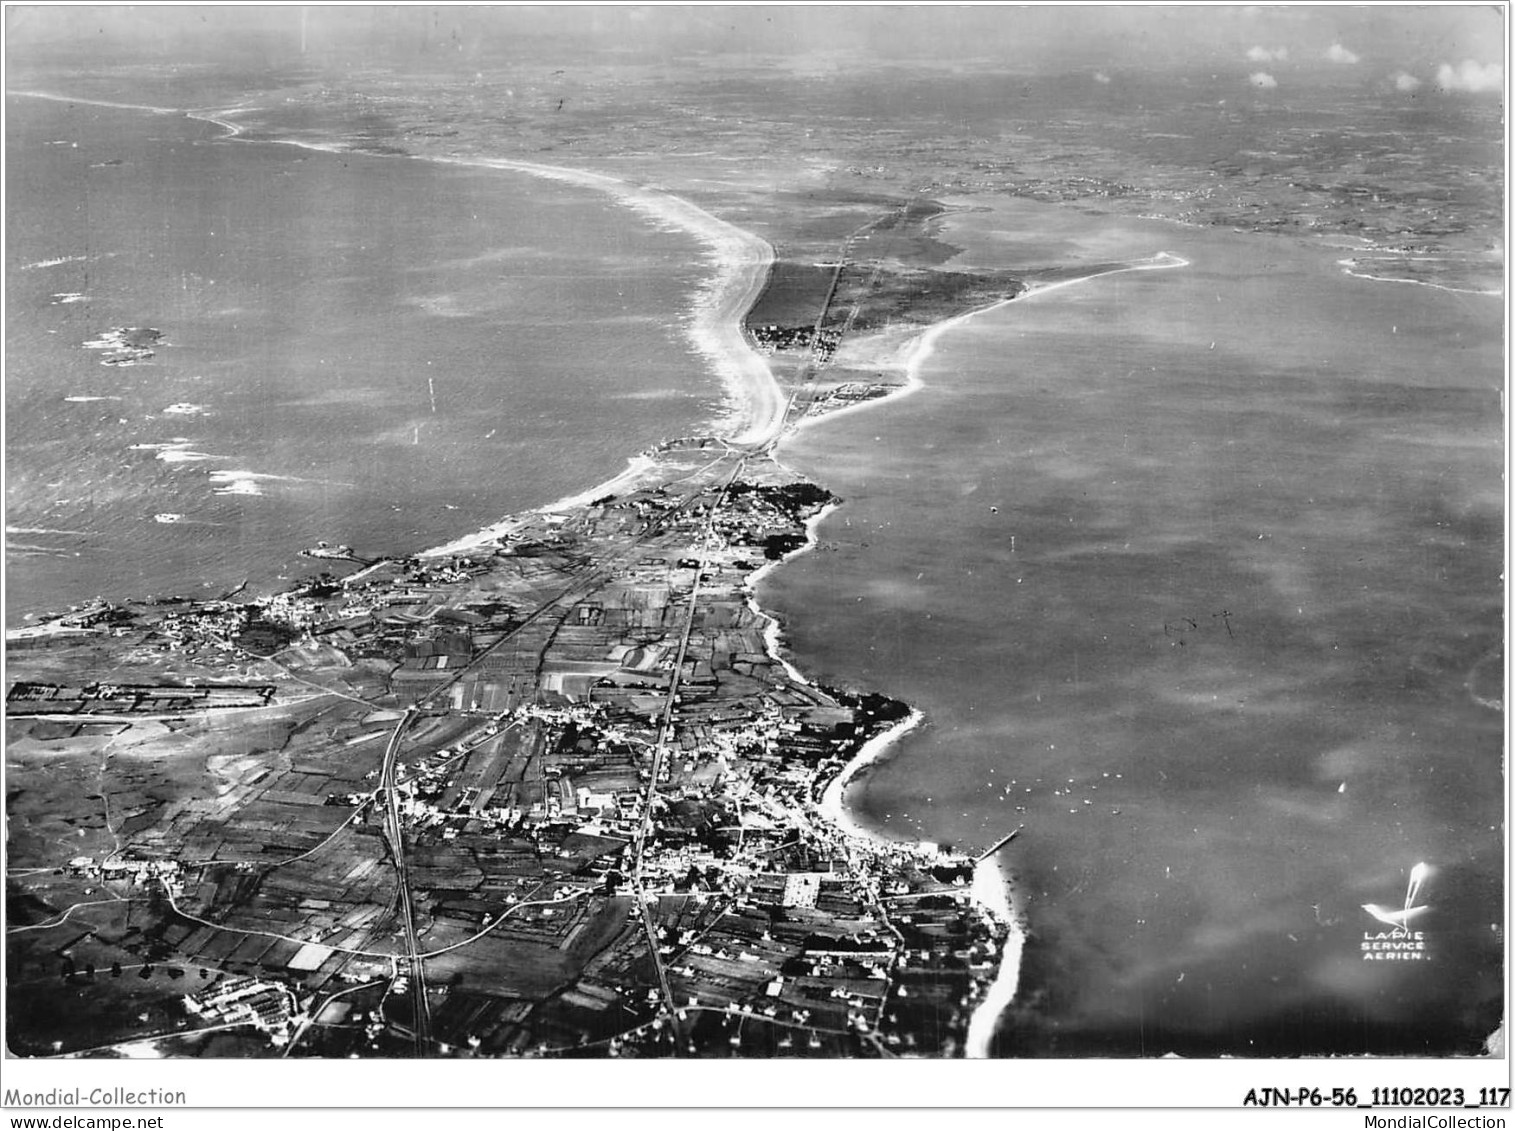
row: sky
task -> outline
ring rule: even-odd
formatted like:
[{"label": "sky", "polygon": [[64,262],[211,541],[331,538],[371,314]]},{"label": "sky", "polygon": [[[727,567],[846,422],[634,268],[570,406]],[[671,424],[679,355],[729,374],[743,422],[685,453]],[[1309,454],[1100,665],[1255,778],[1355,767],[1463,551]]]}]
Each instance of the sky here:
[{"label": "sky", "polygon": [[858,64],[876,62],[985,63],[1035,70],[1083,67],[1174,68],[1254,64],[1271,75],[1358,67],[1435,82],[1441,66],[1451,67],[1450,80],[1480,79],[1502,63],[1506,35],[1503,12],[1493,5],[1357,6],[974,5],[837,6],[809,5],[576,6],[524,5],[295,6],[11,6],[6,9],[6,56],[11,65],[51,59],[110,57],[118,61],[123,50],[151,60],[252,62],[280,66],[366,59],[404,66],[474,66],[490,58],[551,53],[573,62],[668,62],[708,55],[818,55]]}]

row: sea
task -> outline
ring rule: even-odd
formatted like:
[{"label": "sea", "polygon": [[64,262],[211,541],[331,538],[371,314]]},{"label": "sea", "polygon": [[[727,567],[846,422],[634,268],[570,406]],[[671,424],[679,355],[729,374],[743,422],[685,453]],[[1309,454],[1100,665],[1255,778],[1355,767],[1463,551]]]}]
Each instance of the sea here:
[{"label": "sea", "polygon": [[[247,581],[249,592],[274,591],[322,566],[297,554],[323,540],[366,556],[420,550],[610,478],[640,448],[707,426],[723,404],[723,387],[685,338],[686,314],[709,267],[695,238],[644,220],[599,192],[511,172],[240,140],[219,125],[181,115],[10,96],[7,100],[6,335],[6,626],[95,597],[217,596]],[[86,347],[112,328],[154,328],[164,335],[153,356],[131,365],[105,365],[113,350]]]},{"label": "sea", "polygon": [[[960,265],[1028,268],[1173,253],[1187,266],[1109,275],[1020,299],[949,329],[919,368],[920,390],[801,430],[778,455],[845,499],[818,529],[819,547],[765,577],[759,600],[781,616],[790,659],[820,682],[898,695],[926,718],[846,795],[861,819],[888,835],[978,851],[1020,827],[1001,855],[1028,938],[1016,994],[993,1045],[1005,1057],[1477,1052],[1499,1021],[1504,943],[1501,299],[1346,276],[1323,243],[1120,218],[1087,209],[975,196],[943,223]],[[710,426],[723,391],[684,338],[682,320],[707,270],[693,237],[655,228],[596,192],[518,174],[249,142],[183,116],[11,98],[7,109],[6,624],[90,597],[272,589],[314,567],[296,552],[322,539],[371,554],[425,548],[608,478],[640,447]],[[114,327],[159,328],[164,342],[141,365],[108,367],[87,343]],[[1411,914],[1403,945],[1364,905]]]},{"label": "sea", "polygon": [[[1502,298],[1345,276],[1338,248],[1296,239],[1111,217],[1092,210],[976,196],[946,221],[941,238],[965,250],[949,267],[1098,263],[1170,252],[1188,266],[1110,274],[1014,301],[947,330],[919,369],[920,391],[801,431],[781,454],[845,499],[818,529],[819,548],[766,578],[759,601],[780,613],[794,662],[824,682],[876,689],[909,701],[927,718],[846,794],[846,804],[884,834],[978,851],[1021,828],[1001,854],[1027,935],[1016,999],[1003,1016],[992,1051],[1005,1056],[1241,1056],[1477,1053],[1501,1022],[1504,911]],[[1402,930],[1364,908],[1412,913]]]}]

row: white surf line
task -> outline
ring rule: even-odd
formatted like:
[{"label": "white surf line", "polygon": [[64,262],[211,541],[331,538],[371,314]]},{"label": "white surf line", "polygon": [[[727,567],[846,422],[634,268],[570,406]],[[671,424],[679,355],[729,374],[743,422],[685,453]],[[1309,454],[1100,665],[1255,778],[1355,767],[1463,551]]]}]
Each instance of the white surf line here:
[{"label": "white surf line", "polygon": [[[783,433],[787,401],[765,360],[749,346],[740,323],[765,283],[774,252],[766,240],[719,219],[683,198],[589,171],[506,159],[417,158],[442,163],[509,169],[607,191],[623,202],[690,233],[710,247],[717,271],[696,311],[694,338],[698,349],[721,368],[747,411],[732,426],[746,425],[725,438],[732,443],[761,447],[775,443]],[[913,709],[907,718],[870,739],[824,790],[820,813],[844,834],[891,847],[899,846],[860,825],[844,808],[840,799],[849,781],[925,718]],[[891,394],[824,416],[834,416],[915,391],[922,386],[917,374],[942,333],[974,316],[1038,294],[1123,271],[1189,266],[1182,258],[1159,252],[1158,262],[1139,264],[1042,287],[1034,287],[1016,297],[933,324],[918,339],[906,359],[907,384]],[[1013,912],[1007,915],[1009,930],[996,979],[970,1022],[968,1056],[984,1055],[994,1024],[1017,990],[1022,940]],[[636,456],[626,471],[597,487],[538,510],[570,509],[611,491],[614,485],[633,482],[656,461]],[[520,518],[508,519],[420,556],[457,553],[490,541],[518,526]],[[778,654],[778,621],[770,616],[764,635],[771,655],[796,681],[809,682]],[[121,106],[161,113],[181,113],[217,124],[237,136],[241,128],[221,118],[161,108]],[[328,153],[350,152],[342,147],[284,139],[267,140]],[[807,549],[815,545],[815,529],[832,507],[807,520]],[[1012,906],[1007,881],[999,901],[984,899],[984,907]],[[44,94],[59,101],[82,101]]]},{"label": "white surf line", "polygon": [[[974,905],[1006,928],[994,979],[971,1015],[963,1052],[966,1059],[988,1058],[1001,1014],[1013,1001],[1018,990],[1026,934],[1023,917],[1015,905],[1015,890],[996,855],[975,864],[971,895]],[[846,836],[895,851],[907,842],[891,841],[860,823],[846,808],[843,798],[848,785],[867,767],[881,760],[895,744],[924,722],[924,715],[913,708],[907,717],[871,738],[827,785],[819,808],[822,817]],[[924,852],[928,847],[916,842]]]},{"label": "white surf line", "polygon": [[1022,915],[1015,906],[1013,886],[996,855],[976,864],[971,892],[973,903],[1006,925],[1006,931],[996,975],[984,997],[971,1014],[963,1055],[968,1059],[982,1059],[990,1057],[993,1039],[1003,1012],[1014,1000],[1018,990],[1026,934]]},{"label": "white surf line", "polygon": [[[732,444],[757,447],[773,442],[782,431],[787,401],[764,358],[751,348],[742,329],[742,320],[764,286],[775,254],[766,240],[717,217],[681,197],[592,171],[505,158],[463,158],[410,154],[412,158],[436,163],[515,171],[606,192],[631,209],[690,234],[707,247],[715,270],[696,302],[689,338],[701,354],[711,361],[736,406],[723,439]],[[603,483],[525,513],[549,513],[571,509],[635,484],[656,462],[641,454],[630,459],[626,469]],[[418,552],[417,557],[448,556],[480,548],[521,527],[522,515],[513,515],[445,544]],[[340,145],[282,138],[258,139],[333,154],[355,152]],[[219,116],[222,112],[187,112],[190,117],[215,123],[237,136],[243,129]]]},{"label": "white surf line", "polygon": [[853,757],[830,781],[823,792],[819,808],[825,819],[846,835],[889,849],[897,849],[907,842],[889,840],[864,826],[847,811],[843,803],[843,796],[848,785],[865,768],[882,759],[894,744],[925,721],[925,715],[912,708],[908,716],[870,738]]},{"label": "white surf line", "polygon": [[[971,1016],[964,1049],[965,1059],[988,1058],[1000,1018],[1018,993],[1026,931],[1009,876],[997,862],[997,855],[976,865],[971,896],[976,906],[1005,925],[1006,932],[995,977]],[[796,429],[909,395],[924,386],[919,374],[943,334],[974,317],[1053,290],[1128,271],[1165,269],[1189,266],[1189,261],[1167,252],[1159,252],[1148,261],[1040,287],[1033,286],[1019,295],[934,323],[902,347],[906,384],[885,395],[833,412],[801,419]],[[888,841],[864,826],[847,812],[842,799],[849,782],[925,719],[914,708],[906,719],[872,738],[826,787],[821,804],[821,815],[846,835],[897,848],[899,843]],[[771,617],[764,635],[770,654],[795,676],[795,670],[778,655],[777,620]],[[808,545],[815,545],[816,528],[833,507],[827,507],[807,525]]]},{"label": "white surf line", "polygon": [[[720,437],[732,444],[759,447],[773,442],[782,431],[787,401],[765,360],[748,344],[741,322],[765,284],[774,253],[768,242],[716,217],[688,201],[659,190],[645,189],[603,174],[508,159],[425,158],[434,162],[519,171],[607,192],[632,209],[690,233],[710,248],[715,272],[697,302],[690,337],[703,356],[712,361],[737,405],[726,435]],[[626,469],[607,481],[525,513],[554,513],[581,507],[604,495],[618,493],[638,483],[657,463],[651,456],[632,456]],[[511,515],[474,533],[420,553],[420,557],[445,556],[474,550],[518,529],[523,518]]]},{"label": "white surf line", "polygon": [[885,362],[863,359],[864,367],[893,370],[904,374],[904,382],[881,395],[833,410],[802,416],[789,427],[791,431],[799,431],[842,416],[876,407],[890,401],[901,399],[920,390],[925,385],[919,376],[920,365],[930,355],[935,338],[951,324],[974,315],[998,308],[1011,300],[1002,301],[932,325],[922,332],[908,337],[897,347],[891,360]]},{"label": "white surf line", "polygon": [[758,447],[773,441],[782,429],[787,401],[764,357],[749,346],[741,322],[764,287],[775,252],[764,239],[717,217],[689,201],[662,190],[638,185],[601,173],[505,158],[435,158],[423,158],[453,164],[513,170],[606,192],[631,209],[690,234],[707,247],[715,273],[706,283],[696,304],[689,336],[696,349],[714,365],[737,408],[722,438],[734,444]]},{"label": "white surf line", "polygon": [[802,546],[776,560],[767,562],[744,579],[743,586],[748,607],[765,622],[762,634],[767,654],[785,670],[792,681],[809,687],[812,683],[782,654],[782,632],[779,617],[762,608],[756,600],[757,586],[766,575],[786,563],[818,546],[816,531],[819,526],[840,504],[830,501],[805,522],[806,541]]},{"label": "white surf line", "polygon": [[[732,443],[759,446],[775,443],[783,432],[787,401],[763,358],[749,347],[740,323],[764,285],[774,252],[766,242],[718,219],[682,198],[636,187],[602,174],[504,159],[468,160],[438,159],[452,163],[507,168],[608,191],[634,208],[644,209],[710,243],[715,250],[718,273],[707,293],[714,301],[701,305],[696,326],[708,336],[699,343],[708,356],[732,363],[747,395],[746,428],[726,437]],[[913,708],[908,717],[871,738],[826,787],[820,806],[821,816],[846,836],[895,849],[900,845],[866,828],[848,813],[841,800],[846,787],[863,768],[880,759],[894,743],[924,722],[924,716]],[[1011,913],[1005,910],[1006,940],[996,978],[974,1016],[978,1029],[969,1028],[968,1055],[982,1055],[999,1015],[1013,998],[1018,982],[1023,937]],[[806,522],[806,546],[752,574],[747,583],[749,604],[765,618],[764,638],[767,652],[797,683],[810,683],[781,653],[779,620],[756,605],[754,589],[763,574],[816,545],[816,527],[836,507],[830,504]],[[860,408],[921,388],[918,373],[942,333],[969,318],[1015,301],[1010,299],[932,325],[915,340],[905,361],[906,385],[894,393],[855,407]],[[613,480],[540,510],[558,510],[580,505],[638,479],[646,467],[633,466]],[[506,533],[519,519],[505,521],[426,555],[453,551],[491,539],[480,535]],[[1101,274],[1189,265],[1185,260],[1162,253],[1160,262],[1133,265]],[[1003,880],[1000,897],[987,906],[1009,908],[1012,896]]]},{"label": "white surf line", "polygon": [[1024,301],[1056,290],[1131,271],[1160,270],[1191,266],[1191,262],[1168,252],[1159,252],[1145,262],[1133,263],[1120,267],[1050,284],[1030,284],[1025,292],[1012,301]]},{"label": "white surf line", "polygon": [[181,114],[186,112],[179,109],[139,104],[135,104],[61,95],[45,92],[11,90],[7,89],[5,93],[7,97],[26,97],[64,103],[95,106],[117,109],[143,111],[158,114]]},{"label": "white surf line", "polygon": [[813,426],[852,413],[869,409],[912,394],[925,386],[919,375],[925,362],[934,352],[937,341],[945,332],[976,317],[1054,290],[1128,271],[1165,269],[1188,266],[1190,262],[1165,251],[1152,257],[1152,261],[1132,265],[1043,286],[1031,284],[1026,290],[1017,295],[932,324],[918,335],[908,339],[895,353],[904,356],[904,361],[880,364],[876,361],[867,362],[871,366],[903,370],[905,383],[884,394],[843,408],[803,417],[791,427],[796,430]]},{"label": "white surf line", "polygon": [[515,534],[526,525],[528,516],[559,513],[585,506],[603,496],[623,493],[637,485],[648,471],[657,466],[656,460],[643,453],[630,458],[626,468],[609,479],[585,490],[544,505],[509,515],[489,525],[441,545],[420,551],[413,556],[420,558],[429,558],[465,554],[487,547],[504,537]]},{"label": "white surf line", "polygon": [[[463,158],[411,153],[412,159],[472,167],[506,169],[604,191],[632,209],[694,236],[709,249],[716,274],[702,290],[689,335],[696,349],[714,365],[736,407],[722,438],[734,444],[757,447],[772,443],[782,431],[787,401],[764,358],[749,346],[742,328],[742,319],[764,286],[775,253],[764,239],[717,217],[689,201],[660,189],[639,186],[606,174],[509,158]],[[247,109],[189,110],[82,99],[42,92],[7,92],[25,96],[184,116],[218,125],[235,138],[245,130],[224,116]],[[362,153],[334,143],[318,143],[286,138],[257,139],[327,153]]]},{"label": "white surf line", "polygon": [[[1451,293],[1497,297],[1502,297],[1504,292],[1500,289],[1486,290],[1453,287],[1424,280],[1374,275],[1352,269],[1364,265],[1364,257],[1353,257],[1335,261],[1345,275],[1369,281],[1418,285]],[[1388,263],[1399,261],[1392,257],[1386,257],[1376,261]]]},{"label": "white surf line", "polygon": [[211,111],[184,111],[185,115],[191,119],[211,123],[228,131],[228,138],[236,138],[245,132],[245,128],[229,120],[222,115],[233,113],[243,112],[242,108],[233,108]]},{"label": "white surf line", "polygon": [[25,97],[63,103],[94,106],[116,109],[141,111],[161,115],[182,115],[194,120],[209,122],[226,129],[233,138],[244,132],[244,128],[218,115],[243,112],[243,108],[235,108],[215,110],[188,110],[181,108],[119,102],[70,96],[38,91],[5,90],[6,97]]},{"label": "white surf line", "polygon": [[[691,235],[706,246],[715,273],[701,288],[687,335],[696,350],[710,362],[724,383],[733,408],[724,428],[717,426],[716,434],[730,443],[757,448],[772,442],[782,430],[787,402],[764,357],[751,348],[742,329],[742,319],[764,287],[775,254],[766,240],[717,217],[685,199],[659,189],[639,185],[602,173],[511,158],[469,158],[409,153],[409,159],[467,167],[515,171],[608,193],[633,211]],[[285,138],[256,139],[331,154],[364,154],[338,143]],[[241,128],[208,112],[191,115],[241,134]]]},{"label": "white surf line", "polygon": [[235,108],[215,110],[188,110],[179,108],[119,102],[70,96],[38,91],[5,90],[6,97],[26,97],[49,101],[116,109],[141,111],[161,115],[182,115],[194,120],[209,122],[227,130],[230,137],[235,137],[245,132],[244,128],[220,115],[243,112],[243,108]]},{"label": "white surf line", "polygon": [[[781,432],[788,403],[764,358],[749,346],[741,322],[765,285],[775,252],[765,239],[718,218],[689,201],[662,190],[638,186],[615,177],[586,170],[504,158],[462,158],[412,154],[411,158],[435,163],[515,171],[605,192],[632,210],[690,234],[707,247],[714,270],[696,301],[689,338],[699,353],[711,362],[735,405],[722,438],[729,443],[757,448],[773,442]],[[649,456],[632,456],[625,470],[605,482],[525,513],[549,513],[572,509],[635,484],[656,463]],[[480,548],[519,528],[522,516],[514,515],[450,542],[417,553],[418,557],[447,556]],[[337,144],[274,138],[260,140],[334,154],[354,152]],[[242,128],[206,112],[189,115],[224,126],[236,136]]]}]

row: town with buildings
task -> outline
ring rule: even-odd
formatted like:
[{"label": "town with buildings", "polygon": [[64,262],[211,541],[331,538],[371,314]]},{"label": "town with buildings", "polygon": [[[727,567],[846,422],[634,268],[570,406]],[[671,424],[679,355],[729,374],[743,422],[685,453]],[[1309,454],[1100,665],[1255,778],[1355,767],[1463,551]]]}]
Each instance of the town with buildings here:
[{"label": "town with buildings", "polygon": [[[766,446],[697,437],[666,441],[604,497],[518,516],[459,544],[420,556],[359,559],[347,546],[309,550],[312,576],[277,594],[92,602],[10,633],[6,708],[12,785],[10,982],[12,1047],[23,1054],[82,1053],[145,1040],[169,1055],[383,1056],[942,1056],[962,1053],[969,1015],[994,976],[1009,924],[973,896],[974,860],[931,845],[891,843],[855,830],[826,789],[911,716],[908,706],[879,695],[816,685],[778,658],[778,625],[753,601],[753,577],[810,542],[809,524],[838,499],[779,465]],[[887,394],[896,384],[831,361],[843,334],[921,284],[851,261],[900,211],[851,235],[830,272],[792,273],[788,301],[823,310],[815,327],[785,330],[751,312],[747,337],[788,381],[790,421]],[[971,304],[1015,295],[1018,284],[990,280],[945,291]]]},{"label": "town with buildings", "polygon": [[[12,973],[51,972],[36,1005],[64,991],[108,1003],[111,979],[81,974],[129,959],[192,971],[172,1035],[245,1022],[290,1056],[413,1051],[420,1055],[862,1055],[954,1052],[982,982],[992,975],[1003,926],[969,900],[972,863],[926,846],[892,845],[843,832],[824,812],[822,790],[867,741],[906,717],[904,704],[810,684],[775,658],[748,583],[755,570],[805,545],[805,522],[834,500],[761,454],[690,440],[660,452],[663,478],[575,510],[529,515],[496,541],[456,556],[392,560],[261,600],[112,605],[89,618],[138,668],[195,666],[204,682],[13,683],[7,721],[18,744],[60,749],[151,747],[160,733],[216,777],[216,788],[167,793],[145,764],[102,794],[112,851],[58,861],[35,926],[61,914],[69,888],[131,906],[126,930],[73,925],[12,939]],[[102,642],[69,634],[13,642],[12,671],[64,664]]]}]

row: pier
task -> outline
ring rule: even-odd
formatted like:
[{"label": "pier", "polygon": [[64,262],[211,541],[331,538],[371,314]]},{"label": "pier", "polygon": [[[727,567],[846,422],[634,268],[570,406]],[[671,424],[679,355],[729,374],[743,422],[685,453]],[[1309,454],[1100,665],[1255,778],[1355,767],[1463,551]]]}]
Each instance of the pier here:
[{"label": "pier", "polygon": [[975,858],[975,863],[983,863],[998,852],[1002,848],[1013,840],[1025,827],[1021,825],[995,843],[991,848]]}]

